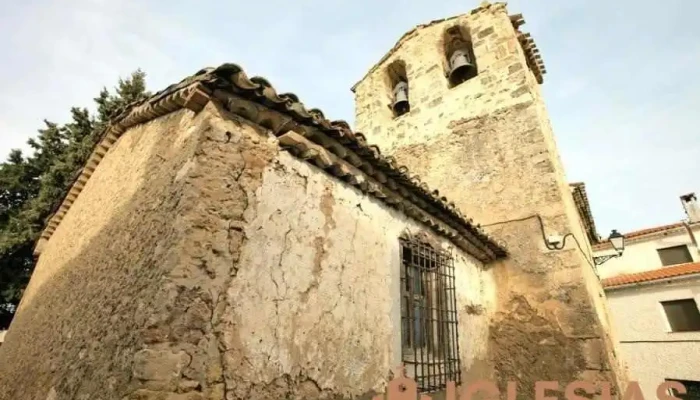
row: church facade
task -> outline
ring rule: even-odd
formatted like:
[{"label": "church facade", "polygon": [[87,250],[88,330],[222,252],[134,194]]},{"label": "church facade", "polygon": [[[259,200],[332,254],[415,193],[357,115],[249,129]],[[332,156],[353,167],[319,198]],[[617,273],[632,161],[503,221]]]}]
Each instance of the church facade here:
[{"label": "church facade", "polygon": [[[357,105],[356,132],[343,121],[331,121],[318,109],[307,109],[294,94],[279,94],[265,78],[250,77],[235,63],[203,70],[124,110],[111,124],[37,243],[37,266],[0,352],[0,399],[177,399],[370,398],[384,390],[398,364],[424,393],[440,393],[450,380],[459,384],[479,379],[517,382],[527,394],[536,380],[621,382],[610,335],[603,295],[591,258],[590,228],[566,181],[539,89],[545,70],[532,39],[520,32],[522,16],[509,16],[504,4],[485,4],[470,13],[417,27],[409,33],[353,88]],[[546,240],[551,234],[569,238],[559,248]]]}]

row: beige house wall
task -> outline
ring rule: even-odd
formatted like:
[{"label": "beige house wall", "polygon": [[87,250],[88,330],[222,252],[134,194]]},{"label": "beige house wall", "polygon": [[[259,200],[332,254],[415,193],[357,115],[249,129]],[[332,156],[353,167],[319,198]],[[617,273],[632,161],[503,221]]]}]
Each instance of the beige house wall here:
[{"label": "beige house wall", "polygon": [[[627,240],[623,254],[620,257],[611,259],[602,264],[599,268],[601,278],[608,278],[620,275],[635,273],[653,270],[664,267],[663,266],[657,250],[660,249],[682,245],[686,245],[694,262],[700,261],[700,254],[694,244],[687,230],[683,227],[668,231],[664,234],[660,234],[652,235],[646,238],[635,239],[634,241]],[[611,249],[595,251],[596,256],[611,254],[615,251]],[[696,226],[691,230],[696,239],[700,237],[700,226]]]},{"label": "beige house wall", "polygon": [[674,379],[700,381],[700,369],[697,364],[700,359],[700,332],[670,332],[667,318],[660,303],[662,301],[692,298],[700,305],[700,278],[680,279],[669,283],[664,282],[611,290],[606,294],[620,343],[621,357],[624,361],[628,370],[630,380],[639,382],[645,398],[656,398],[656,387],[666,379]]},{"label": "beige house wall", "polygon": [[[490,366],[502,382],[514,378],[527,386],[538,380],[558,378],[561,382],[579,379],[612,380],[611,369],[617,369],[604,295],[591,260],[592,254],[570,192],[538,83],[526,63],[524,54],[504,5],[493,4],[479,11],[419,28],[406,35],[389,54],[356,85],[356,126],[368,139],[416,173],[433,188],[437,188],[496,237],[505,241],[511,257],[494,270],[499,290],[498,313],[491,327],[490,356],[484,363]],[[479,72],[477,76],[451,89],[445,74],[446,59],[442,49],[442,32],[456,24],[469,28]],[[411,112],[395,118],[389,107],[392,100],[387,67],[398,59],[406,64]],[[569,236],[564,250],[547,250],[536,214],[542,218],[546,236],[573,234],[581,248]],[[546,345],[553,341],[557,342],[556,349]],[[533,368],[532,359],[542,360]]]}]

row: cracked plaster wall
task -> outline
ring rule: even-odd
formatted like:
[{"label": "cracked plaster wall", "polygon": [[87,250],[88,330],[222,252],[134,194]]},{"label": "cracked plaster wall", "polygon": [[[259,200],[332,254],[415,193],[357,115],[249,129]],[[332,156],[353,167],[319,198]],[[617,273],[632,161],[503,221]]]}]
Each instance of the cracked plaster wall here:
[{"label": "cracked plaster wall", "polygon": [[[383,390],[391,370],[401,363],[400,336],[399,236],[406,230],[414,233],[427,231],[420,224],[283,151],[265,171],[261,187],[257,190],[254,213],[244,231],[247,239],[241,251],[240,269],[228,292],[232,317],[235,321],[236,335],[230,339],[232,349],[227,352],[236,392],[257,394],[251,399],[276,389],[279,396],[289,393],[315,398],[319,396],[357,396]],[[451,248],[455,257],[462,365],[466,374],[486,352],[489,312],[493,307],[495,290],[491,273],[482,269],[478,261],[456,249],[448,241],[427,232],[438,246]]]},{"label": "cracked plaster wall", "polygon": [[[416,173],[432,187],[438,189],[496,237],[505,241],[511,257],[494,268],[498,289],[498,308],[491,329],[488,356],[483,361],[485,371],[490,370],[500,382],[515,378],[524,387],[532,387],[535,381],[548,379],[570,382],[578,379],[597,380],[623,379],[613,348],[613,332],[608,321],[608,312],[595,269],[585,260],[591,252],[570,192],[539,86],[529,69],[504,5],[491,5],[487,9],[429,26],[411,33],[393,53],[356,86],[356,126],[375,144]],[[449,88],[442,49],[442,35],[445,29],[458,23],[470,31],[478,72],[477,76],[453,88]],[[390,112],[391,94],[387,79],[387,66],[398,59],[406,63],[411,111],[397,118]],[[573,233],[581,245],[582,253],[570,236],[565,250],[551,251],[546,248],[536,219],[500,223],[534,215],[541,214],[547,235]]]}]

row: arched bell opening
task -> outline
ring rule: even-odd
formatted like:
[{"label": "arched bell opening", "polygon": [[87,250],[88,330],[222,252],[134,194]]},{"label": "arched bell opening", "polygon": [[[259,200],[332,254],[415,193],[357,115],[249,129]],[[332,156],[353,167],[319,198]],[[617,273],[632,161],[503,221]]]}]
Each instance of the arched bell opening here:
[{"label": "arched bell opening", "polygon": [[443,39],[444,45],[444,52],[446,59],[446,75],[450,84],[450,87],[454,87],[472,78],[477,75],[477,69],[473,49],[468,30],[458,26],[453,26],[445,30]]},{"label": "arched bell opening", "polygon": [[390,85],[391,95],[391,104],[389,105],[395,117],[403,115],[410,111],[409,88],[405,64],[402,60],[396,60],[389,65],[387,71]]}]

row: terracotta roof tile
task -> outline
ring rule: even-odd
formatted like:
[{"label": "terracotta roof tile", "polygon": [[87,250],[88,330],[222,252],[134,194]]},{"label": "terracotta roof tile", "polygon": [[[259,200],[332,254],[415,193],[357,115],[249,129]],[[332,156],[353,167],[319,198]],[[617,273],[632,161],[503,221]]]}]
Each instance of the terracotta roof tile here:
[{"label": "terracotta roof tile", "polygon": [[[631,239],[640,238],[645,236],[672,230],[683,227],[684,223],[680,222],[678,223],[658,226],[625,233],[624,234],[626,240]],[[606,249],[610,247],[610,242],[606,240],[595,245],[593,250],[602,250]]]},{"label": "terracotta roof tile", "polygon": [[700,262],[696,262],[671,266],[649,271],[637,273],[621,275],[601,280],[603,287],[610,288],[637,283],[648,282],[676,277],[693,274],[700,274]]},{"label": "terracotta roof tile", "polygon": [[589,241],[592,243],[596,243],[600,240],[596,228],[594,218],[593,218],[584,182],[576,182],[568,184],[573,190],[572,197],[583,221]]},{"label": "terracotta roof tile", "polygon": [[[142,101],[129,104],[111,122],[96,145],[90,158],[73,182],[70,190],[49,220],[41,236],[48,240],[111,145],[128,129],[182,108],[200,111],[210,99],[216,99],[232,112],[250,120],[268,129],[280,139],[291,131],[298,132],[297,139],[317,148],[316,153],[325,153],[327,160],[331,152],[335,161],[341,160],[372,179],[367,182],[353,182],[363,191],[417,218],[439,232],[449,237],[480,260],[489,261],[507,256],[505,248],[490,237],[476,224],[464,215],[436,189],[432,189],[416,175],[411,174],[407,167],[398,164],[393,157],[383,155],[377,146],[369,144],[362,133],[352,131],[348,123],[342,120],[330,121],[319,109],[309,109],[292,93],[279,94],[267,80],[261,77],[248,77],[239,65],[228,63],[215,68],[206,68]],[[348,178],[347,171],[332,165],[326,170],[342,179]],[[399,198],[388,196],[389,191],[398,194]],[[292,137],[287,136],[287,142],[295,142]],[[318,162],[307,157],[307,162]]]}]

